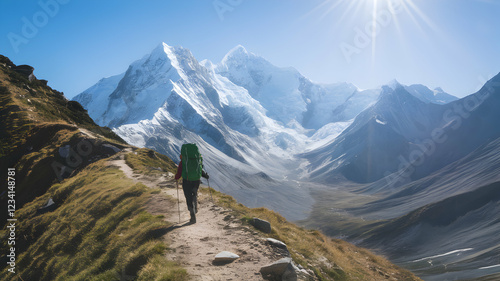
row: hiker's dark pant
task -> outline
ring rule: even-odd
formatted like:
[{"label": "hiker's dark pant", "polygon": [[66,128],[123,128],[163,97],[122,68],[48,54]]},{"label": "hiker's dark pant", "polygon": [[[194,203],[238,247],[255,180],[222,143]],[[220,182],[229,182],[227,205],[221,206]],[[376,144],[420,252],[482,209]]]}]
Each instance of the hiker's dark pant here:
[{"label": "hiker's dark pant", "polygon": [[192,181],[183,180],[182,186],[183,190],[185,196],[188,209],[191,213],[191,211],[197,212],[197,194],[199,186],[201,181],[200,180]]}]

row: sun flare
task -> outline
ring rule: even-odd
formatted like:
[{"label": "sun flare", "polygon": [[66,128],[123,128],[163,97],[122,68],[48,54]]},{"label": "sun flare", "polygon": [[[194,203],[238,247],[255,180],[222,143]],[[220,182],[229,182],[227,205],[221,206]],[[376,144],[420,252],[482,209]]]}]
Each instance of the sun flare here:
[{"label": "sun flare", "polygon": [[[366,37],[370,47],[372,64],[374,64],[377,48],[377,38],[386,26],[394,25],[401,39],[405,31],[400,22],[403,17],[409,19],[411,24],[417,27],[422,33],[426,33],[424,26],[430,27],[433,31],[437,31],[436,27],[433,23],[419,8],[412,0],[325,0],[305,15],[308,16],[315,16],[319,21],[332,20],[334,21],[333,27],[339,27],[346,28],[354,25],[353,30],[357,31],[361,30]],[[359,45],[355,51],[359,52]],[[406,27],[408,27],[408,21],[406,21]],[[362,46],[362,50],[368,46]]]}]

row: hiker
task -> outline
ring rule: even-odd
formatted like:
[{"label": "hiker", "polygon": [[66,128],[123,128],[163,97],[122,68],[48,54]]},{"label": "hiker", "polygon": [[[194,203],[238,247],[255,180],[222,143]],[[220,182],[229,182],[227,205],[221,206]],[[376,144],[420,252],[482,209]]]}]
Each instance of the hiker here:
[{"label": "hiker", "polygon": [[200,178],[203,177],[208,180],[209,176],[203,169],[203,163],[201,155],[196,144],[183,144],[181,148],[180,162],[175,177],[176,182],[181,177],[183,178],[182,185],[183,190],[186,200],[187,206],[191,216],[190,223],[196,223],[196,214],[198,210],[197,194],[200,183]]}]

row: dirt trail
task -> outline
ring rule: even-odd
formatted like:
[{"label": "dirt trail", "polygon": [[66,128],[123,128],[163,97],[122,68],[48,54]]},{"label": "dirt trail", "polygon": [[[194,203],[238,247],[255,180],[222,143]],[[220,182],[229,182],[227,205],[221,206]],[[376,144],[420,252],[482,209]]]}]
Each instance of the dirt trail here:
[{"label": "dirt trail", "polygon": [[[109,164],[119,167],[130,178],[151,187],[162,187],[162,193],[154,195],[148,203],[147,210],[154,214],[161,214],[165,216],[167,221],[176,223],[164,237],[170,250],[166,254],[167,258],[178,262],[187,270],[192,280],[201,280],[205,281],[214,280],[264,280],[259,272],[260,268],[273,262],[283,257],[280,252],[271,246],[251,227],[244,225],[227,210],[212,203],[209,195],[199,194],[199,210],[196,224],[189,224],[189,215],[182,190],[179,185],[180,213],[180,224],[177,202],[177,194],[176,185],[172,175],[163,175],[156,178],[135,174],[131,168],[124,162],[122,154]],[[230,264],[213,264],[214,256],[222,251],[228,251],[241,256]]]}]

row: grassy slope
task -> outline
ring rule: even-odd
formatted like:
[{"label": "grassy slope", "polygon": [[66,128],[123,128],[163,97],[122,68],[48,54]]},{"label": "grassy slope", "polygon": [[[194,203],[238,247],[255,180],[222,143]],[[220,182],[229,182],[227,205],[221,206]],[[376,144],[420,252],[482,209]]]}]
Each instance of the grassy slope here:
[{"label": "grassy slope", "polygon": [[[140,184],[136,184],[125,176],[118,168],[105,166],[105,159],[87,167],[76,176],[61,183],[53,185],[46,194],[25,205],[17,214],[19,225],[16,230],[18,255],[17,267],[23,280],[119,280],[126,276],[134,277],[138,280],[185,280],[187,275],[185,270],[164,259],[162,255],[167,246],[160,239],[170,225],[160,216],[154,216],[146,212],[143,206],[153,191]],[[37,215],[37,210],[47,202],[48,198],[52,198],[59,205],[55,211]],[[3,272],[1,280],[17,280],[17,276]]]},{"label": "grassy slope", "polygon": [[159,175],[163,174],[163,170],[165,170],[175,174],[177,167],[171,159],[164,155],[145,148],[136,149],[135,153],[129,153],[125,155],[125,159],[127,164],[128,165],[137,172],[142,174],[149,175]]},{"label": "grassy slope", "polygon": [[[397,280],[421,280],[410,272],[396,266],[385,259],[372,253],[365,249],[357,247],[342,240],[332,239],[328,237],[316,230],[309,230],[298,226],[289,222],[279,214],[264,208],[258,208],[250,209],[241,204],[237,203],[232,197],[213,190],[212,191],[220,205],[234,210],[235,215],[248,223],[254,216],[269,221],[272,226],[272,232],[270,237],[283,241],[288,247],[291,253],[293,260],[305,268],[311,269],[319,280],[384,280],[388,279]],[[205,189],[201,192],[210,192]]]},{"label": "grassy slope", "polygon": [[3,157],[12,152],[25,141],[35,127],[42,124],[66,124],[84,128],[101,135],[111,141],[121,143],[125,142],[115,134],[109,128],[97,126],[86,112],[75,103],[67,100],[62,93],[51,88],[38,81],[29,82],[26,78],[12,70],[13,65],[9,59],[0,55],[0,118],[8,122],[0,122],[0,157]]},{"label": "grassy slope", "polygon": [[[29,82],[25,77],[11,69],[15,67],[9,59],[0,55],[0,121],[0,170],[4,171],[8,168],[15,167],[17,176],[16,189],[16,207],[20,208],[24,204],[45,193],[52,183],[57,182],[57,175],[51,165],[55,162],[65,163],[65,159],[59,157],[58,149],[66,145],[76,147],[77,143],[85,138],[78,128],[83,128],[97,136],[100,143],[110,143],[119,147],[126,144],[108,128],[99,127],[78,104],[68,101],[62,93],[54,90],[38,81]],[[0,225],[4,225],[6,212],[0,212]],[[6,179],[6,174],[1,172],[0,179],[3,183]],[[0,199],[3,207],[5,204],[5,196]],[[77,168],[84,168],[84,163]],[[5,190],[3,186],[1,192]]]},{"label": "grassy slope", "polygon": [[[65,161],[57,157],[59,148],[68,145],[74,148],[81,139],[91,139],[78,129],[85,129],[91,132],[96,143],[110,143],[121,148],[127,145],[109,129],[97,126],[84,110],[66,99],[63,94],[37,81],[32,82],[10,69],[15,66],[6,58],[0,55],[0,148],[1,170],[6,171],[7,167],[16,167],[16,220],[16,275],[8,273],[4,259],[0,267],[0,280],[42,280],[119,280],[129,275],[139,280],[185,280],[187,275],[185,270],[164,259],[161,255],[167,246],[158,238],[169,225],[160,217],[152,216],[142,208],[152,192],[144,186],[135,184],[115,168],[107,167],[102,160],[88,166],[91,161],[85,161],[70,178],[59,183],[51,167],[54,161]],[[37,210],[46,204],[50,197],[57,203],[57,210],[37,215]],[[175,164],[164,156],[156,165],[170,169]],[[135,159],[136,165],[145,167],[152,162]],[[0,243],[0,253],[7,253],[7,243]],[[0,233],[3,242],[7,234],[5,227]],[[6,214],[6,206],[2,200],[2,215]],[[152,153],[145,150],[140,153]],[[7,220],[2,219],[1,225]]]}]

